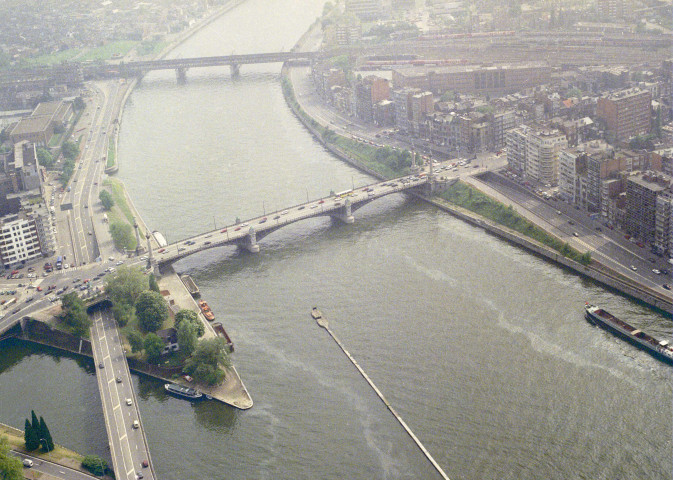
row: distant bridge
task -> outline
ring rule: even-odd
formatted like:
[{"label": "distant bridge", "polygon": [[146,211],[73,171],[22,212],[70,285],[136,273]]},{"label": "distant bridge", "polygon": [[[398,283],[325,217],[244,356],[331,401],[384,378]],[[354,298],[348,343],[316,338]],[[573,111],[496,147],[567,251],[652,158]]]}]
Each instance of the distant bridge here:
[{"label": "distant bridge", "polygon": [[320,55],[319,52],[276,52],[268,53],[233,55],[190,58],[162,59],[145,61],[123,62],[116,65],[109,64],[105,67],[112,71],[117,68],[120,76],[141,76],[150,71],[157,70],[175,70],[179,79],[184,78],[186,71],[191,68],[197,68],[219,66],[230,66],[233,75],[237,75],[240,70],[240,66],[245,64],[278,63],[290,62],[296,64],[308,64]]},{"label": "distant bridge", "polygon": [[151,71],[158,70],[175,70],[178,80],[185,80],[187,69],[218,66],[229,66],[233,75],[238,75],[241,65],[267,63],[277,63],[308,64],[320,56],[321,52],[274,52],[270,53],[247,54],[219,56],[123,62],[90,63],[70,62],[49,66],[43,66],[10,70],[0,73],[0,85],[7,84],[19,85],[24,84],[42,86],[52,83],[62,83],[70,85],[79,84],[88,79],[113,77],[140,77]]},{"label": "distant bridge", "polygon": [[442,180],[440,184],[433,175],[419,174],[372,184],[325,198],[311,201],[216,230],[211,231],[159,248],[150,249],[149,261],[158,265],[168,264],[198,252],[226,245],[236,245],[251,252],[259,252],[258,240],[281,228],[304,219],[321,216],[329,216],[345,223],[354,223],[353,212],[374,200],[395,193],[409,191],[428,193],[447,184],[453,183],[456,179]]}]

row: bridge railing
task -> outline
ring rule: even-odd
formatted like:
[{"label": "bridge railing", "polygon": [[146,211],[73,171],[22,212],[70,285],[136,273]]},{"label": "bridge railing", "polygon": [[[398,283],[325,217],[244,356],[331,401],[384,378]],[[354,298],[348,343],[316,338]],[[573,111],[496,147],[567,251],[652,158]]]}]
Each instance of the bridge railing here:
[{"label": "bridge railing", "polygon": [[[220,233],[224,228],[228,229],[247,223],[250,228],[260,223],[250,223],[267,216],[267,223],[265,230],[272,225],[277,228],[309,218],[319,216],[313,209],[308,208],[306,213],[294,218],[290,221],[283,218],[282,212],[309,205],[322,200],[326,201],[331,199],[338,200],[333,196],[317,198],[305,203],[296,204],[258,217],[252,218],[239,223],[202,233],[183,239],[176,243],[171,244],[163,248],[169,250],[174,247],[178,247],[186,242],[196,239],[200,239],[205,235]],[[384,194],[380,193],[359,201],[356,203],[367,202],[377,198],[395,193],[399,193],[424,184],[426,180],[416,181],[409,185],[399,185],[402,182],[398,179],[393,179],[371,185],[380,185],[383,183],[398,183],[397,187],[393,187],[393,191],[388,191]],[[197,248],[192,248],[187,252],[177,252],[166,260],[188,256],[201,251],[228,244],[245,237],[245,233],[241,237],[234,239],[229,238],[225,239],[213,240],[211,244],[198,246]],[[320,215],[325,214],[343,207],[343,205],[338,206],[321,204]],[[268,217],[281,214],[281,218],[273,220]],[[366,188],[366,186],[358,188]]]}]

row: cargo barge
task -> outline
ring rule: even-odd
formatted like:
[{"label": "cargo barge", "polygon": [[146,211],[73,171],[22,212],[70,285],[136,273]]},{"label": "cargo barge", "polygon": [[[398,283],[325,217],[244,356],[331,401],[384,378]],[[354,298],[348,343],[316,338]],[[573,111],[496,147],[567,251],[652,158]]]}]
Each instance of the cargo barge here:
[{"label": "cargo barge", "polygon": [[212,325],[215,332],[217,336],[224,338],[226,342],[226,346],[231,354],[234,350],[234,346],[233,343],[223,326],[220,322],[216,322],[212,324]]},{"label": "cargo barge", "polygon": [[198,400],[204,397],[202,393],[193,388],[187,387],[172,383],[164,384],[167,392],[177,396],[191,400]]},{"label": "cargo barge", "polygon": [[590,322],[613,333],[639,348],[646,351],[656,358],[669,364],[673,365],[673,348],[668,340],[659,340],[629,324],[615,317],[608,312],[598,307],[587,303],[585,307],[586,315],[586,319]]}]

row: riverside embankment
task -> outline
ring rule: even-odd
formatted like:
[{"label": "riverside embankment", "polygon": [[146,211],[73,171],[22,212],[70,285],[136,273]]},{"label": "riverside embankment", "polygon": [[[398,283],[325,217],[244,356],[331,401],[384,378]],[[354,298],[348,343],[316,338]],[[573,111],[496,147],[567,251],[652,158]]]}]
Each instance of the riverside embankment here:
[{"label": "riverside embankment", "polygon": [[[198,385],[200,389],[217,400],[240,409],[252,408],[253,402],[234,365],[228,369],[224,382],[217,386]],[[182,308],[195,311],[206,327],[205,338],[216,337],[216,332],[202,314],[179,277],[172,269],[168,268],[158,280],[160,287],[165,291],[170,292],[170,300]],[[117,97],[112,99],[115,111],[113,115],[115,128],[110,129],[113,133],[112,141],[115,154],[115,162],[104,171],[109,175],[117,173],[119,169],[118,141],[122,126],[122,119],[125,105],[134,89],[138,85],[139,79],[134,79],[119,89]],[[225,5],[217,9],[213,14],[194,25],[185,33],[180,35],[158,54],[155,58],[162,58],[191,37],[201,29],[209,25],[218,18],[245,2],[245,0],[232,0]],[[149,228],[136,208],[122,181],[116,180],[122,189],[123,201],[138,225],[142,245],[138,246],[143,250],[147,249],[143,240],[148,234],[151,248],[159,247]],[[179,376],[179,369],[165,369],[129,358],[129,367],[133,370],[163,380],[185,383]]]},{"label": "riverside embankment", "polygon": [[[664,312],[673,312],[673,301],[661,294],[616,272],[595,259],[587,266],[568,258],[551,248],[519,233],[435,196],[428,196],[412,193],[418,198],[433,205],[450,214],[479,227],[524,249],[583,276],[589,278],[630,297],[646,303]],[[330,152],[360,170],[381,180],[386,177],[334,143],[326,140],[325,130],[331,126],[320,122],[320,118],[312,117],[302,106],[296,95],[295,86],[297,77],[292,74],[299,69],[284,65],[282,72],[283,90],[288,105],[317,141],[323,144]],[[313,36],[314,30],[320,28],[320,23],[316,21],[293,48],[301,50]],[[516,212],[532,220],[525,209],[515,206]]]}]

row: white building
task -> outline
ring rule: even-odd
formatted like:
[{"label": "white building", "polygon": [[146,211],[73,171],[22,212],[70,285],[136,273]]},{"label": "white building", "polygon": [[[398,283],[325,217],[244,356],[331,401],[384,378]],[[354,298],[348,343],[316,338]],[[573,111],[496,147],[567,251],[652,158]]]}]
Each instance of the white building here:
[{"label": "white building", "polygon": [[561,150],[567,147],[567,139],[564,134],[554,129],[546,129],[524,125],[513,129],[506,134],[508,161],[509,167],[515,171],[542,183],[557,184],[558,180],[558,155]]},{"label": "white building", "polygon": [[14,215],[9,215],[3,218],[0,224],[0,260],[5,267],[9,268],[41,256],[42,252],[36,223],[34,217],[21,213]]}]

